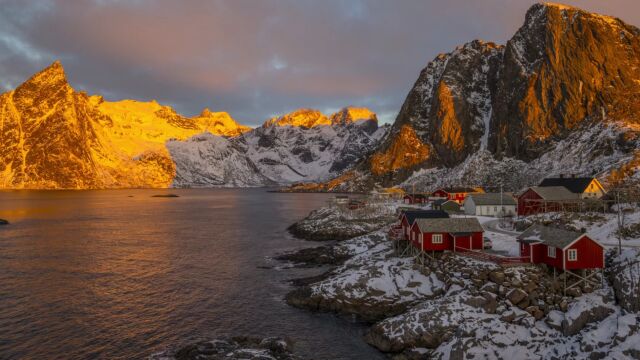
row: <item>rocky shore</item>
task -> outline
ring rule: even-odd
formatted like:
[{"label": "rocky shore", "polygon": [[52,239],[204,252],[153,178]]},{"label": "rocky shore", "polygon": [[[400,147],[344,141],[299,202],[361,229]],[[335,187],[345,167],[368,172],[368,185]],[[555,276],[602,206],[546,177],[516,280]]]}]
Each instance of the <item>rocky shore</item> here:
[{"label": "rocky shore", "polygon": [[[525,359],[640,358],[640,289],[637,283],[640,276],[640,250],[628,249],[619,257],[613,251],[607,254],[608,267],[601,286],[583,285],[563,291],[564,275],[553,277],[553,272],[542,266],[503,267],[450,253],[445,253],[421,264],[411,257],[398,255],[386,235],[387,227],[383,226],[370,233],[311,250],[303,250],[296,260],[304,262],[307,257],[310,264],[335,265],[331,270],[317,277],[292,282],[298,286],[286,296],[287,303],[300,308],[356,316],[371,323],[371,328],[365,337],[365,341],[396,359],[465,358],[512,358],[516,354]],[[313,258],[313,253],[320,254],[320,261]]]},{"label": "rocky shore", "polygon": [[374,209],[361,209],[354,211],[350,211],[336,207],[324,207],[310,213],[306,218],[293,224],[289,227],[289,231],[295,236],[302,239],[315,241],[346,240],[372,232],[392,222],[395,218],[390,210],[378,207]]},{"label": "rocky shore", "polygon": [[4,219],[0,219],[0,226],[3,225],[8,225],[9,223],[9,221]]},{"label": "rocky shore", "polygon": [[203,341],[187,345],[176,350],[172,350],[152,355],[149,360],[228,360],[232,359],[253,360],[296,360],[300,359],[291,353],[290,345],[286,340],[279,338],[234,337],[230,339],[217,339],[209,341]]}]

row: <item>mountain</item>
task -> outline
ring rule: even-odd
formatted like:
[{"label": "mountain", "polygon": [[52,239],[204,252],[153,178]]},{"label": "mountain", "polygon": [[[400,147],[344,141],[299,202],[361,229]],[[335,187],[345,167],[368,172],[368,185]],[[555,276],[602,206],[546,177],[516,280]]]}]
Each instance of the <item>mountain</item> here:
[{"label": "mountain", "polygon": [[265,176],[278,183],[284,184],[289,183],[327,180],[338,175],[355,164],[375,149],[381,139],[386,133],[388,127],[378,127],[377,118],[373,112],[365,109],[347,107],[328,117],[316,110],[302,109],[265,122],[262,126],[232,140],[243,148],[249,157]]},{"label": "mountain", "polygon": [[0,188],[74,189],[148,187],[265,186],[302,181],[321,181],[337,175],[350,168],[375,148],[387,128],[378,128],[375,113],[363,108],[345,108],[329,117],[316,110],[302,109],[267,122],[256,130],[239,124],[227,112],[215,112],[205,109],[196,117],[184,117],[171,108],[154,101],[145,102],[126,100],[112,102],[74,90],[67,81],[61,62],[55,62],[14,90],[0,95]]},{"label": "mountain", "polygon": [[550,3],[534,4],[527,12],[524,24],[504,46],[476,40],[459,47],[449,53],[439,55],[424,68],[407,97],[388,135],[377,150],[350,172],[318,188],[328,190],[366,190],[375,186],[410,185],[417,184],[425,188],[458,184],[494,187],[502,180],[514,190],[537,181],[546,175],[570,172],[582,175],[595,175],[608,182],[614,182],[636,173],[640,159],[640,30],[615,18],[587,12],[577,8]]},{"label": "mountain", "polygon": [[184,141],[173,140],[168,142],[166,146],[176,166],[176,174],[171,185],[175,187],[250,187],[276,185],[276,183],[262,174],[261,172],[245,154],[244,150],[239,148],[232,140],[209,133],[203,133],[192,137]]},{"label": "mountain", "polygon": [[239,125],[225,113],[213,113],[206,111],[196,118],[189,118],[179,115],[170,107],[161,105],[154,101],[142,102],[131,100],[109,102],[98,96],[89,96],[82,92],[77,92],[68,84],[64,70],[60,62],[55,62],[14,90],[0,95],[0,183],[0,188],[70,188],[167,187],[173,183],[176,167],[164,143],[171,139],[183,140],[205,131],[214,132],[219,135],[240,134],[250,129]]}]

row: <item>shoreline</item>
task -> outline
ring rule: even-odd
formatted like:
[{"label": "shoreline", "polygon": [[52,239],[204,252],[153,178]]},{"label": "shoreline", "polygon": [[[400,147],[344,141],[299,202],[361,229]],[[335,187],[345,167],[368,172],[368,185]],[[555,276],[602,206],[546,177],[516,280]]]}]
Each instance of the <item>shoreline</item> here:
[{"label": "shoreline", "polygon": [[[449,351],[456,358],[464,358],[465,354],[481,354],[485,350],[499,357],[522,346],[538,349],[541,353],[557,351],[563,346],[571,349],[571,357],[592,356],[617,353],[624,357],[640,358],[640,345],[628,345],[634,341],[640,341],[640,317],[629,304],[638,299],[621,299],[628,280],[620,276],[622,266],[617,264],[618,258],[611,251],[607,256],[608,267],[600,289],[586,286],[564,293],[550,270],[537,265],[505,267],[468,258],[451,253],[444,253],[423,266],[416,264],[413,259],[396,255],[386,235],[387,223],[368,233],[279,256],[301,267],[330,266],[328,270],[316,276],[289,281],[296,287],[284,297],[289,305],[314,312],[325,312],[356,317],[371,325],[362,339],[381,352],[399,359],[420,359],[440,356]],[[599,328],[612,322],[629,321],[636,325],[626,332],[616,329],[594,341]],[[323,211],[316,210],[299,222],[322,226],[317,215]],[[479,339],[473,334],[479,332],[490,334],[499,340]],[[529,333],[515,343],[507,338],[514,333]],[[533,360],[541,357],[527,356]],[[314,237],[307,234],[305,240]]]}]

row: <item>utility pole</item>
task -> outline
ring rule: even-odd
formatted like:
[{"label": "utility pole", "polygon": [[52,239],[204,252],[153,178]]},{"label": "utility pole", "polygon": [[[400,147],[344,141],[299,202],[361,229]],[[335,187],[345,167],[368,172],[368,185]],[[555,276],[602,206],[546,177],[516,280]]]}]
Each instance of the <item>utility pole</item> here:
[{"label": "utility pole", "polygon": [[618,241],[618,253],[620,256],[622,249],[622,230],[624,225],[623,224],[623,216],[620,201],[620,194],[619,190],[616,190],[615,199],[617,200],[615,201],[617,208],[617,217],[618,229],[617,233]]}]

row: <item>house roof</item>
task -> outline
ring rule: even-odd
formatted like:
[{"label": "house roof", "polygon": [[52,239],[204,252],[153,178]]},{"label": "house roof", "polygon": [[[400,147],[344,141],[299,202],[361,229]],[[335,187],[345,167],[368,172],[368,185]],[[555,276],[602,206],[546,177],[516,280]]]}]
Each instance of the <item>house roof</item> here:
[{"label": "house roof", "polygon": [[535,186],[530,188],[539,195],[545,200],[572,200],[580,198],[577,194],[573,193],[563,186],[553,186],[545,187]]},{"label": "house roof", "polygon": [[448,193],[474,193],[479,192],[477,188],[467,187],[449,187],[445,188],[442,188],[437,190],[442,190]]},{"label": "house roof", "polygon": [[588,186],[594,179],[593,177],[561,177],[559,178],[546,178],[540,183],[539,187],[551,187],[562,186],[568,189],[570,192],[579,194],[584,193]]},{"label": "house roof", "polygon": [[484,230],[477,218],[439,218],[437,219],[417,219],[416,222],[422,232],[431,233],[464,233],[483,232]]},{"label": "house roof", "polygon": [[439,210],[413,210],[411,211],[405,211],[404,214],[407,218],[408,222],[411,226],[416,219],[432,219],[443,218],[447,218],[450,216],[445,211]]},{"label": "house roof", "polygon": [[459,208],[460,206],[461,205],[456,202],[457,201],[451,200],[447,200],[442,203],[442,206],[450,205],[454,205]]},{"label": "house roof", "polygon": [[441,205],[446,202],[450,200],[444,199],[438,199],[433,202],[433,205]]},{"label": "house roof", "polygon": [[408,197],[419,198],[426,198],[427,196],[427,195],[419,193],[412,193],[408,194],[405,194],[405,197],[410,196]]},{"label": "house roof", "polygon": [[511,195],[504,193],[503,194],[497,193],[482,193],[478,194],[473,194],[468,196],[473,199],[474,204],[479,205],[516,205],[516,201]]},{"label": "house roof", "polygon": [[529,243],[534,243],[539,242],[558,248],[563,249],[584,234],[579,232],[571,231],[535,224],[534,224],[517,237],[518,241]]}]

